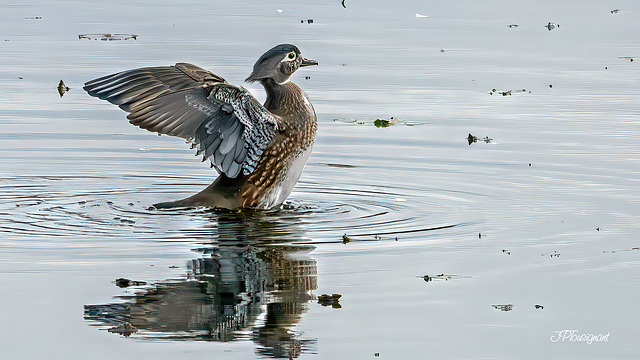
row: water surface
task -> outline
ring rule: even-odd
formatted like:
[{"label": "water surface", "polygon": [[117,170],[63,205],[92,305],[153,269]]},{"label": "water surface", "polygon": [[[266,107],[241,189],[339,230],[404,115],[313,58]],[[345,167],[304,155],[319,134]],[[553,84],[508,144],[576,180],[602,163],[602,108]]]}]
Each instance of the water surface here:
[{"label": "water surface", "polygon": [[[348,1],[323,4],[292,2],[135,2],[26,1],[0,4],[0,282],[2,286],[0,346],[9,358],[111,359],[116,358],[275,358],[386,359],[538,359],[637,358],[640,249],[640,152],[638,147],[640,62],[623,58],[640,56],[638,41],[640,7],[634,2],[435,2]],[[216,175],[179,139],[154,135],[129,125],[122,110],[84,94],[81,84],[93,78],[129,68],[192,62],[240,85],[261,53],[282,41],[293,43],[321,66],[301,70],[292,79],[308,93],[318,114],[319,128],[314,151],[300,181],[284,207],[275,211],[221,214],[203,210],[157,211],[149,205],[186,196],[204,188]],[[556,332],[569,329],[582,334],[610,334],[606,343],[551,341]],[[109,41],[78,39],[78,34],[137,34],[136,39]],[[118,277],[147,283],[123,289],[115,286]],[[377,129],[373,120],[394,117],[393,126]],[[62,98],[55,89],[61,78],[71,89]],[[493,139],[468,145],[467,135]],[[338,301],[318,301],[322,295],[341,294]],[[260,85],[244,84],[263,100]],[[491,95],[492,89],[527,91]],[[561,25],[551,31],[544,27],[549,21]]]}]

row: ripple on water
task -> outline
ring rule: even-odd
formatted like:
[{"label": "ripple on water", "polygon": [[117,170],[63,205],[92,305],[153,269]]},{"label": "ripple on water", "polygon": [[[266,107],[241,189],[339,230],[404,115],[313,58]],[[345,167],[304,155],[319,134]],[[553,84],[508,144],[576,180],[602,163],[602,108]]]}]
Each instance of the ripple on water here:
[{"label": "ripple on water", "polygon": [[[128,238],[134,235],[137,240],[210,242],[214,240],[312,242],[319,243],[340,241],[341,234],[346,234],[355,241],[393,239],[401,234],[405,239],[420,233],[454,227],[456,223],[440,219],[407,199],[408,195],[398,189],[362,184],[340,188],[320,186],[312,183],[300,183],[295,192],[281,209],[266,211],[245,211],[238,213],[218,213],[205,209],[156,210],[141,200],[177,197],[169,190],[190,192],[192,187],[202,187],[185,180],[186,185],[175,184],[175,179],[157,179],[173,181],[173,186],[142,187],[132,179],[125,176],[116,178],[74,177],[65,178],[21,177],[0,179],[0,187],[7,189],[0,197],[0,212],[4,214],[0,222],[0,232],[18,237],[76,237],[88,239]],[[109,184],[110,188],[96,183]]]}]

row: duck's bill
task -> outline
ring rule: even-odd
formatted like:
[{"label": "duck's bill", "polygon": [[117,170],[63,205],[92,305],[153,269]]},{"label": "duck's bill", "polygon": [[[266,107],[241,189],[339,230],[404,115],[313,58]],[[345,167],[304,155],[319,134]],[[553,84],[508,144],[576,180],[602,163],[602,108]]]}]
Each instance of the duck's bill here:
[{"label": "duck's bill", "polygon": [[302,62],[300,66],[302,67],[314,65],[318,65],[318,62],[314,60],[303,58]]}]

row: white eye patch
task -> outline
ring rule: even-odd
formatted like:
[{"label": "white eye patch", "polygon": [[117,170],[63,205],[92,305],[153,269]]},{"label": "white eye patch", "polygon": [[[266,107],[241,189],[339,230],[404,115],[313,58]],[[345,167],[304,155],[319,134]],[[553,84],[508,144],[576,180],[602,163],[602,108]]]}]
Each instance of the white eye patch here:
[{"label": "white eye patch", "polygon": [[[285,55],[285,56],[281,62],[290,61],[294,61],[296,58],[296,54],[293,52],[289,52],[289,53]],[[291,57],[292,55],[293,53],[293,57]]]}]

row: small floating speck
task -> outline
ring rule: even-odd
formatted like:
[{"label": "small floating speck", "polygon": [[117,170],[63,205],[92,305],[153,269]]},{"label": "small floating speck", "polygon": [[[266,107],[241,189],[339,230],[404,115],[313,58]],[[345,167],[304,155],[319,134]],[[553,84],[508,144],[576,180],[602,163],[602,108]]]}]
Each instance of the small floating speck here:
[{"label": "small floating speck", "polygon": [[512,304],[500,304],[498,305],[492,305],[493,308],[503,311],[505,311],[505,312],[513,310],[514,305]]},{"label": "small floating speck", "polygon": [[553,254],[541,254],[541,256],[545,256],[549,255],[551,258],[556,257],[556,258],[560,257],[561,254],[556,252],[555,250]]},{"label": "small floating speck", "polygon": [[428,16],[426,15],[421,14],[417,13],[415,14],[416,18],[428,18]]},{"label": "small floating speck", "polygon": [[[504,91],[499,91],[495,88],[491,90],[489,94],[492,95],[495,93],[497,93],[503,96],[511,96],[512,94],[519,93],[524,93],[528,91],[525,89],[508,90]],[[531,91],[527,92],[530,93],[531,93]]]},{"label": "small floating speck", "polygon": [[342,239],[343,244],[346,244],[352,241],[352,239],[348,236],[345,234],[343,234]]},{"label": "small floating speck", "polygon": [[520,26],[517,24],[509,24],[508,27],[511,28],[516,28]]},{"label": "small floating speck", "polygon": [[476,136],[469,133],[466,139],[467,139],[469,145],[476,143],[480,140],[486,143],[490,143],[494,140],[493,139],[486,136],[485,137],[480,139]]},{"label": "small floating speck", "polygon": [[536,304],[535,307],[537,309],[542,309],[545,307],[542,305]]},{"label": "small floating speck", "polygon": [[550,31],[556,28],[557,27],[558,29],[560,25],[555,23],[549,22],[548,23],[548,24],[543,27],[545,27]]},{"label": "small floating speck", "polygon": [[328,164],[323,164],[330,167],[343,168],[354,168],[357,166],[348,164],[330,163],[326,163]]},{"label": "small floating speck", "polygon": [[306,20],[301,20],[301,23],[305,23],[305,22],[309,24],[313,24],[314,20],[312,19],[308,19]]},{"label": "small floating speck", "polygon": [[137,149],[142,152],[147,152],[151,150],[148,148],[141,148],[143,147]]},{"label": "small floating speck", "polygon": [[427,275],[423,275],[422,278],[425,282],[430,282],[436,280],[443,280],[447,281],[453,279],[458,279],[459,277],[458,275],[454,274],[439,274],[431,276]]},{"label": "small floating speck", "polygon": [[137,40],[138,35],[132,34],[112,34],[106,33],[104,34],[84,34],[78,35],[79,39],[100,40],[104,41],[125,40],[131,40],[129,39]]},{"label": "small floating speck", "polygon": [[25,17],[26,20],[39,20],[43,19],[42,16],[34,16],[30,17]]},{"label": "small floating speck", "polygon": [[283,11],[284,10],[280,9],[275,10],[279,13],[283,13]]},{"label": "small floating speck", "polygon": [[626,59],[630,61],[631,62],[633,62],[635,57],[626,56],[622,57],[619,57],[619,59]]},{"label": "small floating speck", "polygon": [[610,11],[612,15],[613,14],[616,14],[621,10],[619,9],[614,9]]},{"label": "small floating speck", "polygon": [[70,90],[70,88],[65,85],[62,79],[61,79],[58,85],[57,89],[60,96],[61,97],[63,97],[64,94]]}]

